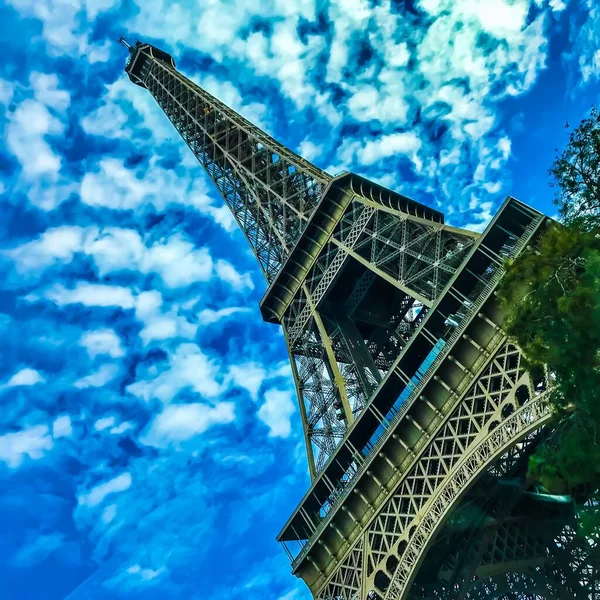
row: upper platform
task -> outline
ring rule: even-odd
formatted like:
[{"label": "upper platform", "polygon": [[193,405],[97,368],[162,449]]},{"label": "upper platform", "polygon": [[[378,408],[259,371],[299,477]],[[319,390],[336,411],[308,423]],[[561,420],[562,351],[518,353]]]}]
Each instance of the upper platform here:
[{"label": "upper platform", "polygon": [[162,62],[170,66],[175,69],[176,67],[173,57],[169,54],[149,44],[137,41],[135,46],[131,46],[121,38],[120,42],[127,47],[130,53],[130,57],[126,64],[125,71],[132,82],[138,86],[146,88],[146,86],[143,82],[144,78],[144,69],[147,64],[149,58],[153,58]]},{"label": "upper platform", "polygon": [[266,322],[280,323],[286,310],[329,237],[342,216],[351,196],[358,195],[377,204],[423,220],[444,224],[443,213],[386,188],[358,175],[351,173],[344,173],[331,180],[305,229],[303,234],[292,250],[288,258],[267,290],[260,303],[261,314]]},{"label": "upper platform", "polygon": [[410,465],[487,360],[488,350],[498,343],[501,318],[493,292],[502,274],[503,261],[519,254],[545,220],[542,214],[513,198],[509,197],[468,254],[375,391],[361,414],[347,430],[344,438],[316,478],[279,534],[279,542],[299,542],[301,551],[293,560],[294,572],[302,577],[309,586],[317,585],[342,547],[356,531],[354,524],[371,510],[373,502],[379,507],[392,489],[388,482],[406,472],[405,465]]}]

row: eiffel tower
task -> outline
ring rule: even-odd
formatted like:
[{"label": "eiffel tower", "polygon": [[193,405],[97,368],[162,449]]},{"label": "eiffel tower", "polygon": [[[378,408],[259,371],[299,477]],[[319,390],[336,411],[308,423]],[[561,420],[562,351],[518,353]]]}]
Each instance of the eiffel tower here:
[{"label": "eiffel tower", "polygon": [[387,600],[439,598],[600,598],[597,564],[584,552],[567,552],[576,543],[571,504],[531,486],[525,476],[528,457],[549,429],[548,376],[526,370],[521,353],[502,330],[503,314],[494,294],[506,260],[520,254],[549,222],[546,216],[509,196],[482,235],[445,224],[443,213],[350,172],[333,177],[282,145],[177,71],[171,55],[147,43],[126,44],[129,54],[125,71],[132,82],[148,90],[211,178],[246,237],[268,284],[259,308],[265,321],[282,326],[299,402],[311,485],[277,536],[291,559],[293,573],[304,580],[316,600]]}]

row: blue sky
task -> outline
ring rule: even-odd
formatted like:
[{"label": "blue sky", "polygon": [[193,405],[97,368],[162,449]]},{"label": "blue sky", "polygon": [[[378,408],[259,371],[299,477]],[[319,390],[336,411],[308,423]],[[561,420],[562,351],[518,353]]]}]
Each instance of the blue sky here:
[{"label": "blue sky", "polygon": [[592,0],[341,0],[333,2],[274,0],[203,1],[131,0],[0,0],[0,196],[3,204],[0,245],[2,347],[0,365],[0,583],[3,599],[231,598],[293,600],[309,598],[306,589],[290,575],[288,561],[273,539],[308,484],[301,430],[283,339],[276,327],[262,323],[256,305],[266,287],[251,254],[229,213],[147,92],[130,84],[123,72],[125,51],[113,41],[120,35],[152,42],[173,54],[180,70],[257,124],[328,171],[354,170],[444,211],[452,224],[482,230],[507,193],[554,215],[546,174],[557,148],[565,144],[568,134],[600,96],[600,11]]}]

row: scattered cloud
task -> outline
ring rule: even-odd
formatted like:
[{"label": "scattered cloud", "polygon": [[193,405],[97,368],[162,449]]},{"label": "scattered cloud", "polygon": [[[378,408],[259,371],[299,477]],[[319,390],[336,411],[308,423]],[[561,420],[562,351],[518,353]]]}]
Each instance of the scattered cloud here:
[{"label": "scattered cloud", "polygon": [[115,364],[104,364],[96,371],[75,381],[74,385],[76,388],[83,389],[93,387],[102,387],[115,378],[118,374],[119,370],[119,366]]},{"label": "scattered cloud", "polygon": [[9,467],[14,468],[20,467],[26,456],[33,460],[41,459],[45,454],[53,448],[53,442],[47,425],[35,425],[14,433],[6,433],[0,437],[0,460],[6,463]]},{"label": "scattered cloud", "polygon": [[110,417],[105,417],[97,420],[94,424],[94,429],[97,431],[102,431],[109,428],[112,428],[115,423],[115,416],[108,416]]},{"label": "scattered cloud", "polygon": [[205,432],[210,427],[214,425],[231,423],[235,418],[235,405],[230,402],[222,402],[212,406],[199,403],[183,404],[172,404],[164,408],[162,412],[158,414],[150,425],[149,429],[142,439],[143,443],[150,446],[163,447],[185,441]]},{"label": "scattered cloud", "polygon": [[[271,541],[285,516],[277,507],[293,505],[306,489],[307,477],[286,349],[278,328],[260,323],[256,307],[265,286],[232,213],[147,90],[132,85],[122,72],[126,52],[112,41],[117,30],[133,40],[138,32],[173,54],[183,73],[282,142],[333,173],[348,168],[444,211],[452,224],[482,231],[514,181],[540,190],[548,167],[526,150],[516,119],[526,122],[543,107],[544,125],[534,127],[549,145],[551,118],[594,100],[590,85],[600,77],[599,12],[593,0],[454,0],[301,2],[240,0],[233,9],[223,1],[167,4],[164,0],[84,0],[6,0],[0,71],[0,149],[5,216],[0,256],[4,276],[0,326],[3,330],[2,417],[0,421],[0,460],[10,482],[0,500],[5,524],[1,534],[7,569],[18,569],[21,596],[76,600],[115,597],[195,598],[201,580],[203,595],[213,598],[273,596],[282,600],[308,599],[308,590],[290,580],[288,562]],[[553,105],[547,105],[541,73],[550,66],[560,78],[569,73],[578,98],[571,104],[552,91]],[[52,586],[43,584],[48,565],[52,565]]]},{"label": "scattered cloud", "polygon": [[271,437],[276,437],[287,438],[291,432],[291,427],[290,418],[295,411],[295,407],[291,392],[284,390],[272,389],[265,392],[265,400],[258,412],[258,417],[268,426]]},{"label": "scattered cloud", "polygon": [[250,313],[250,309],[246,307],[227,307],[219,310],[207,309],[203,309],[198,315],[198,321],[204,325],[213,324],[234,315]]},{"label": "scattered cloud", "polygon": [[154,579],[166,571],[165,567],[155,570],[144,568],[137,564],[133,565],[127,569],[127,573],[137,576],[144,581],[150,581]]},{"label": "scattered cloud", "polygon": [[11,376],[11,377],[6,384],[7,387],[24,386],[31,386],[45,381],[45,377],[37,370],[30,368],[23,368]]},{"label": "scattered cloud", "polygon": [[254,285],[249,273],[241,273],[230,263],[222,259],[214,262],[207,247],[197,248],[180,233],[146,245],[141,235],[136,230],[108,227],[101,230],[94,226],[83,228],[76,226],[60,226],[46,231],[37,238],[11,249],[7,253],[14,261],[19,272],[25,275],[35,273],[57,264],[68,265],[78,253],[92,257],[101,277],[120,271],[131,271],[146,274],[157,274],[167,288],[178,288],[201,282],[206,282],[215,276],[236,290],[253,289]]},{"label": "scattered cloud", "polygon": [[111,329],[100,329],[85,332],[81,337],[79,341],[80,345],[86,348],[89,355],[92,359],[98,356],[107,355],[113,358],[121,358],[126,354],[120,337]]},{"label": "scattered cloud", "polygon": [[61,167],[62,157],[54,151],[46,139],[50,135],[60,135],[64,129],[63,123],[56,117],[41,103],[34,100],[24,100],[10,117],[6,140],[8,148],[20,162],[25,176],[32,179],[44,175],[56,177]]},{"label": "scattered cloud", "polygon": [[63,546],[65,542],[65,537],[62,533],[55,532],[37,535],[21,546],[11,561],[13,565],[21,569],[34,567],[38,565]]},{"label": "scattered cloud", "polygon": [[54,439],[65,437],[69,437],[73,434],[71,419],[69,415],[61,415],[55,419],[52,425],[52,435]]},{"label": "scattered cloud", "polygon": [[95,485],[87,492],[83,493],[78,496],[78,502],[80,505],[92,508],[102,503],[109,496],[123,492],[129,489],[132,484],[132,478],[130,472],[125,472],[103,483]]},{"label": "scattered cloud", "polygon": [[207,399],[217,398],[223,389],[219,364],[205,355],[197,345],[189,343],[182,343],[169,355],[168,366],[157,374],[154,366],[150,369],[127,388],[130,393],[148,402],[152,399],[157,399],[164,403],[169,403],[182,390],[189,389]]},{"label": "scattered cloud", "polygon": [[[572,27],[570,33],[570,39],[573,45],[571,52],[566,54],[567,61],[577,61],[583,83],[589,83],[600,79],[600,10],[594,0],[579,0],[584,14],[572,15]],[[555,0],[551,3],[554,10],[561,10],[565,8],[563,0]]]},{"label": "scattered cloud", "polygon": [[135,299],[130,289],[120,286],[114,286],[102,284],[95,284],[82,281],[78,281],[73,288],[67,288],[61,284],[57,284],[47,289],[43,292],[44,297],[56,303],[60,306],[75,304],[82,304],[86,306],[101,307],[120,307],[124,309],[132,309],[135,305]]}]

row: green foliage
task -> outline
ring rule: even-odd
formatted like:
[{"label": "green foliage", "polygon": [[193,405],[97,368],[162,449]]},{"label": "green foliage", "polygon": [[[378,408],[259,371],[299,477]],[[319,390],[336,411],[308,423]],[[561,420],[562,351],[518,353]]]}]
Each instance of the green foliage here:
[{"label": "green foliage", "polygon": [[554,433],[546,443],[542,445],[529,461],[529,476],[539,481],[549,491],[556,494],[574,493],[580,495],[600,486],[600,449],[598,433],[594,422],[584,416],[583,411],[575,411],[561,421]]},{"label": "green foliage", "polygon": [[505,329],[518,343],[531,368],[547,367],[552,385],[550,401],[556,414],[557,425],[552,435],[529,460],[529,474],[551,492],[559,494],[570,493],[576,501],[587,503],[578,509],[580,530],[587,537],[600,534],[600,509],[597,500],[600,489],[600,114],[595,108],[572,134],[567,148],[555,161],[550,171],[563,224],[550,224],[532,247],[506,265],[506,272],[498,291],[506,313]]},{"label": "green foliage", "polygon": [[536,247],[508,264],[506,274],[501,283],[499,294],[507,310],[505,325],[507,332],[516,339],[526,358],[533,365],[547,365],[555,377],[556,392],[552,397],[557,410],[572,404],[600,422],[600,234],[600,230],[585,231],[575,223],[569,227],[553,225],[542,235]]},{"label": "green foliage", "polygon": [[598,497],[596,496],[579,509],[578,513],[579,533],[588,539],[595,539],[597,544],[600,540],[600,502]]},{"label": "green foliage", "polygon": [[559,207],[562,220],[565,224],[569,225],[574,222],[579,222],[585,229],[596,223],[600,212],[600,114],[594,106],[589,117],[583,120],[580,124],[572,133],[567,147],[561,155],[557,157],[550,171],[553,178],[550,185],[556,188],[557,192],[555,200]]}]

